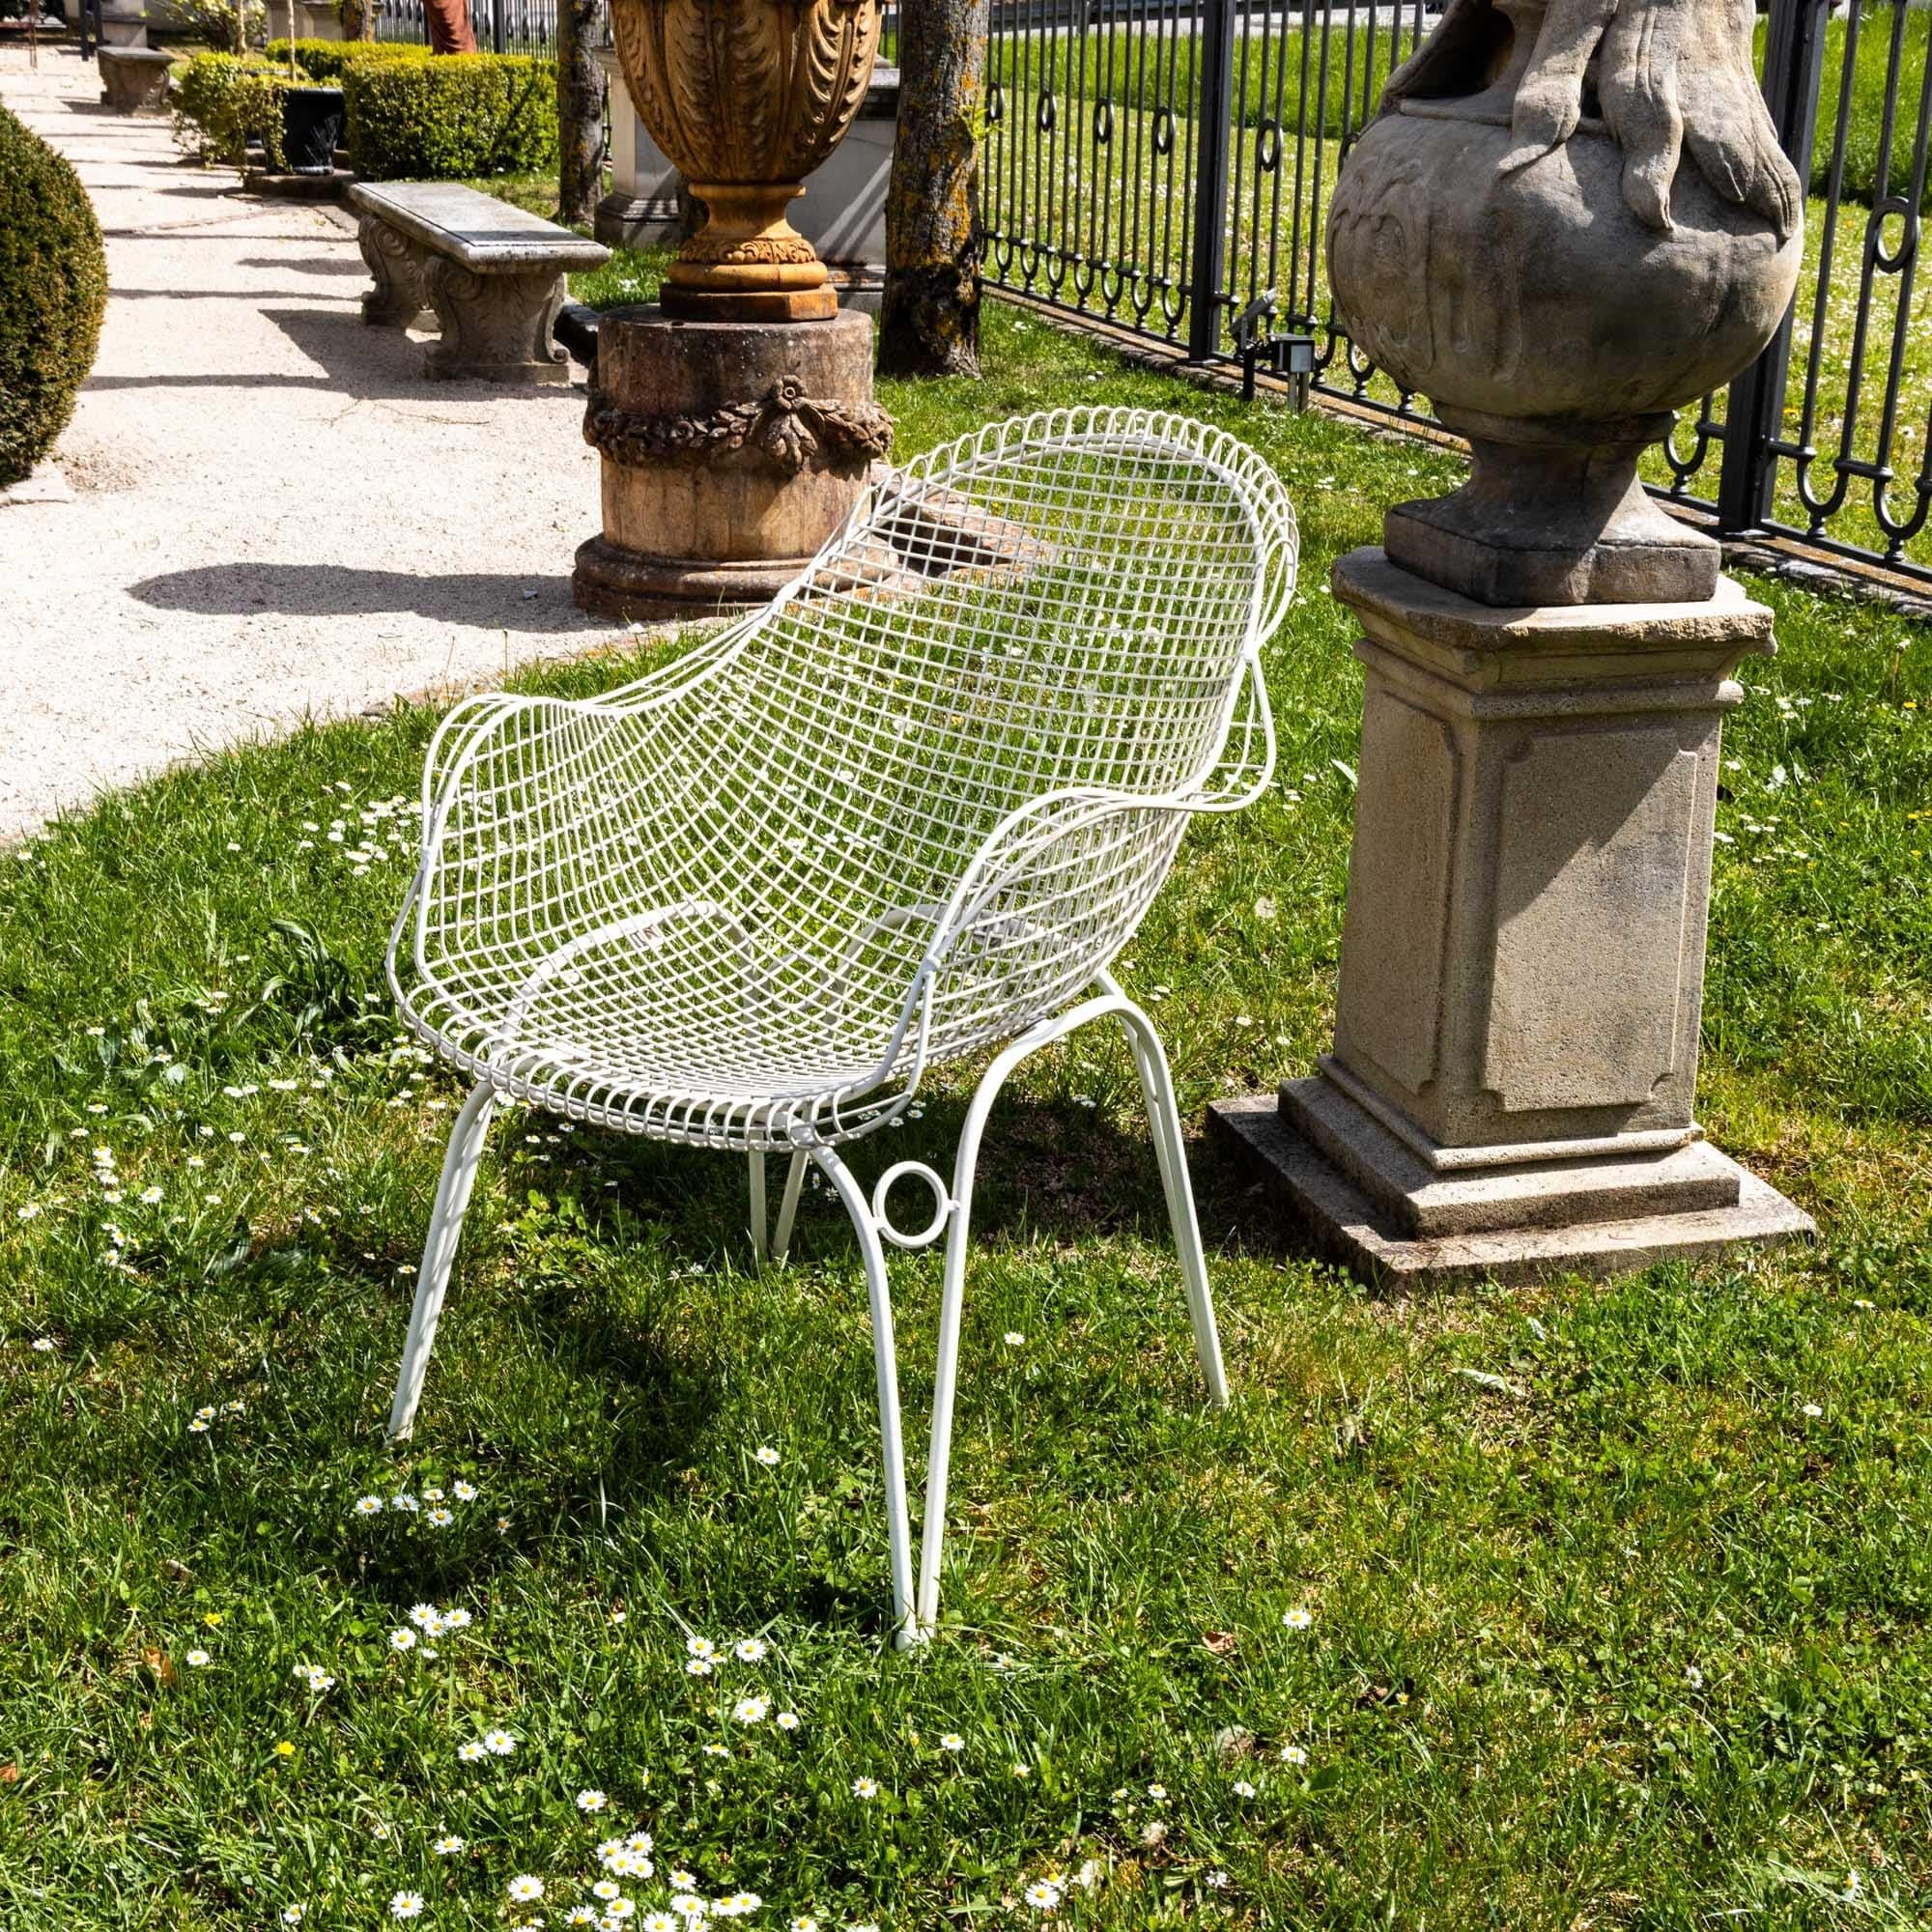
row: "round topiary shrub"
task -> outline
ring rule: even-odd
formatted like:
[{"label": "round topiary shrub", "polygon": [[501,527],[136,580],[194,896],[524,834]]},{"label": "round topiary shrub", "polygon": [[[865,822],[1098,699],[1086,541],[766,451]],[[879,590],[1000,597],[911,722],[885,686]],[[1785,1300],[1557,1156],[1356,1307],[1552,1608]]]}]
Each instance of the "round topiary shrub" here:
[{"label": "round topiary shrub", "polygon": [[70,164],[0,106],[0,486],[20,480],[48,452],[71,416],[78,388],[93,365],[108,288],[101,234],[88,196]]}]

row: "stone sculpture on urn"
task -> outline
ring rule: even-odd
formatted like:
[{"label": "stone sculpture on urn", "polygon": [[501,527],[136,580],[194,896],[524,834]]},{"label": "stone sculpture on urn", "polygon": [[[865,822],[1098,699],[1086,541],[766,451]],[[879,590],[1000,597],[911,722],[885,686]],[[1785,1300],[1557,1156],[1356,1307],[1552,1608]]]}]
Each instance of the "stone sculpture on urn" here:
[{"label": "stone sculpture on urn", "polygon": [[823,264],[787,219],[787,205],[844,134],[867,93],[880,33],[880,0],[611,0],[613,41],[626,86],[651,136],[687,176],[705,218],[680,245],[658,303],[607,312],[600,321],[597,361],[584,433],[603,457],[603,533],[580,547],[573,586],[579,606],[604,614],[650,618],[763,602],[792,578],[850,511],[871,464],[890,448],[891,423],[872,399],[870,322],[862,313],[841,314]]},{"label": "stone sculpture on urn", "polygon": [[1332,587],[1362,620],[1365,705],[1334,1046],[1315,1076],[1213,1110],[1329,1250],[1369,1278],[1613,1271],[1658,1258],[1810,1232],[1806,1216],[1705,1142],[1693,1111],[1721,718],[1745,696],[1731,674],[1745,655],[1772,651],[1772,615],[1721,575],[1719,547],[1646,497],[1636,466],[1681,408],[1729,379],[1766,349],[1792,300],[1802,255],[1802,186],[1778,144],[1750,70],[1750,9],[1739,0],[1453,0],[1429,41],[1398,71],[1337,178],[1327,239],[1334,305],[1354,341],[1470,441],[1470,480],[1448,497],[1391,508],[1382,545],[1337,560]]}]

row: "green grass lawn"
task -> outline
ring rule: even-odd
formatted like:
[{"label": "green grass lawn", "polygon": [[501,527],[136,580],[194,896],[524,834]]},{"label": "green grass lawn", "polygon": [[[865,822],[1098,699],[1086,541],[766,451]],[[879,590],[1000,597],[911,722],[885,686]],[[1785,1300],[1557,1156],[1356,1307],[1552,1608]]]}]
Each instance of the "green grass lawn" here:
[{"label": "green grass lawn", "polygon": [[[1383,1299],[1321,1267],[1208,1145],[1194,1151],[1236,1404],[1205,1411],[1129,1061],[1097,1032],[1030,1064],[995,1116],[968,1309],[943,1634],[913,1656],[884,1646],[885,1558],[862,1276],[843,1216],[810,1200],[794,1264],[759,1274],[742,1229],[742,1162],[512,1116],[492,1141],[413,1444],[385,1452],[381,1432],[456,1084],[398,1037],[380,959],[414,849],[412,802],[435,710],[418,706],[214,757],[68,818],[0,863],[0,1927],[160,1931],[387,1925],[396,1894],[421,1894],[423,1927],[560,1926],[592,1896],[600,1839],[646,1831],[656,1875],[617,1880],[645,1929],[683,1868],[705,1898],[759,1893],[753,1926],[1038,1924],[1024,1889],[1059,1873],[1057,1922],[1087,1927],[1905,1927],[1932,1920],[1932,1278],[1925,1196],[1932,1177],[1932,638],[1888,613],[1767,583],[1782,636],[1727,735],[1702,1104],[1713,1136],[1818,1214],[1821,1244],[1587,1285]],[[1307,1069],[1329,1033],[1360,698],[1350,620],[1324,589],[1329,558],[1375,536],[1383,504],[1448,480],[1450,459],[1165,381],[994,306],[984,383],[882,387],[910,452],[995,414],[1071,400],[1158,402],[1236,426],[1282,468],[1303,514],[1304,582],[1267,664],[1284,734],[1279,783],[1260,808],[1196,828],[1122,973],[1165,1027],[1186,1109]],[[895,1257],[906,1401],[915,1432],[928,1402],[938,1260]],[[948,1155],[972,1075],[957,1071],[857,1167]],[[530,675],[528,688],[582,695],[640,668],[618,655]],[[396,1647],[417,1604],[469,1611],[469,1627]],[[687,1672],[692,1636],[727,1654],[709,1676]],[[461,1752],[500,1726],[514,1750]]]}]

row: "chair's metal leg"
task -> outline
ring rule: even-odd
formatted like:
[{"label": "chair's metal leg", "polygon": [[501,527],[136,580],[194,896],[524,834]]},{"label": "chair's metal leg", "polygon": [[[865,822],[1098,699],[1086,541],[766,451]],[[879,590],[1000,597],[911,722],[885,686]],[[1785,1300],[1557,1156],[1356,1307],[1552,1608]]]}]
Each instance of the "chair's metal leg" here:
[{"label": "chair's metal leg", "polygon": [[1187,1169],[1181,1128],[1164,1050],[1150,1018],[1128,1001],[1118,1009],[1128,1036],[1149,1115],[1165,1196],[1188,1297],[1193,1332],[1211,1405],[1225,1408],[1229,1396],[1201,1235]]},{"label": "chair's metal leg", "polygon": [[411,1435],[444,1296],[496,1098],[495,1090],[486,1082],[479,1084],[459,1112],[450,1136],[429,1229],[387,1432],[390,1440],[404,1440]]},{"label": "chair's metal leg", "polygon": [[980,1150],[991,1106],[1011,1070],[1042,1042],[1029,1038],[1005,1049],[986,1069],[971,1102],[956,1151],[944,1268],[940,1325],[923,1509],[917,1610],[921,1635],[930,1635],[937,1626],[950,1462],[972,1197]]},{"label": "chair's metal leg", "polygon": [[788,1252],[800,1201],[808,1154],[798,1150],[791,1154],[772,1243],[773,1260],[782,1261]]},{"label": "chair's metal leg", "polygon": [[895,1641],[902,1648],[921,1638],[915,1618],[910,1535],[892,1307],[883,1245],[870,1207],[845,1165],[829,1147],[814,1148],[811,1154],[844,1204],[859,1238],[867,1280],[873,1334],[876,1385],[883,1449]]},{"label": "chair's metal leg", "polygon": [[761,1264],[766,1259],[768,1222],[765,1158],[763,1151],[753,1150],[749,1154],[749,1210],[751,1235],[754,1260]]}]

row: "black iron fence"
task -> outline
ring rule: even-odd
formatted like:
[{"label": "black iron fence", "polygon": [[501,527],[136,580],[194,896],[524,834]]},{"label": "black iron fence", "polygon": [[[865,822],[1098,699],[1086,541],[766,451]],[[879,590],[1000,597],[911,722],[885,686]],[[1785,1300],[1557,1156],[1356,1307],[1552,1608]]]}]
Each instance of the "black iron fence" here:
[{"label": "black iron fence", "polygon": [[[1264,0],[1021,0],[995,8],[981,177],[988,280],[1184,350],[1192,358],[1294,371],[1324,392],[1395,415],[1427,421],[1427,406],[1375,370],[1338,327],[1324,283],[1323,226],[1336,168],[1374,113],[1386,76],[1434,24],[1419,3],[1270,5]],[[1784,145],[1810,185],[1805,274],[1787,325],[1762,360],[1684,420],[1651,477],[1659,492],[1700,506],[1728,533],[1764,528],[1932,581],[1932,298],[1917,279],[1932,120],[1931,14],[1890,1],[1832,18],[1829,0],[1775,0],[1757,29],[1765,94]]]}]

